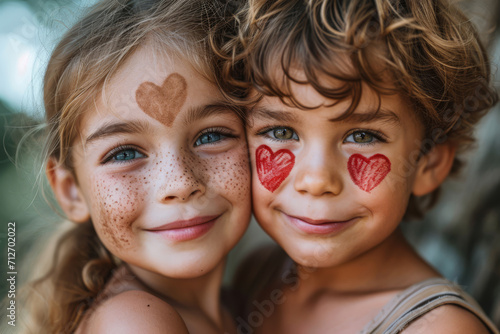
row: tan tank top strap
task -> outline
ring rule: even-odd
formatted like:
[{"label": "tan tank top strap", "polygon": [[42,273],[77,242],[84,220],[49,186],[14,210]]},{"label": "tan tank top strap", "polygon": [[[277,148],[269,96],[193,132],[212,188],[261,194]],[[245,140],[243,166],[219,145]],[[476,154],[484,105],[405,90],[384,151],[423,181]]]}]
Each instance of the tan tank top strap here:
[{"label": "tan tank top strap", "polygon": [[433,278],[414,285],[409,288],[398,295],[382,309],[380,313],[369,323],[361,333],[366,334],[392,334],[399,333],[414,320],[428,312],[442,305],[449,304],[457,305],[466,309],[477,316],[493,334],[499,334],[498,330],[482,311],[480,307],[473,299],[457,286],[442,278]]},{"label": "tan tank top strap", "polygon": [[405,300],[416,293],[428,284],[437,279],[429,279],[413,285],[408,288],[397,295],[385,305],[382,309],[365,327],[359,334],[380,333],[377,330],[382,327],[385,323],[389,322],[389,318],[399,317],[401,312],[403,312],[403,308],[401,307]]}]

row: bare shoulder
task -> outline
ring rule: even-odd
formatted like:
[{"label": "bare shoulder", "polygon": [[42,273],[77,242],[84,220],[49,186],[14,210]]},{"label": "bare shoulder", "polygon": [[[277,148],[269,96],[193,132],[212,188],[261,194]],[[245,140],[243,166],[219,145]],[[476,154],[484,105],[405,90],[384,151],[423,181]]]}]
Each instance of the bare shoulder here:
[{"label": "bare shoulder", "polygon": [[185,324],[180,316],[172,306],[155,296],[143,291],[134,290],[124,292],[110,298],[97,308],[91,316],[87,325],[88,333],[170,333],[187,334],[188,332]]},{"label": "bare shoulder", "polygon": [[489,334],[488,329],[483,324],[479,318],[469,311],[458,306],[454,305],[443,305],[433,310],[414,321],[402,332],[405,334],[436,333],[468,334],[472,333],[479,334]]}]

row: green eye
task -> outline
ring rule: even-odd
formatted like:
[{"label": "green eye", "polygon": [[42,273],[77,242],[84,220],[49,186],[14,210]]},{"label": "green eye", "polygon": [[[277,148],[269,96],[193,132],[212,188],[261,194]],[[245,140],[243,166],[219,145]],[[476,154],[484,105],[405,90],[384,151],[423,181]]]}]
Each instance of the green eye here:
[{"label": "green eye", "polygon": [[348,143],[365,144],[372,144],[380,141],[381,142],[386,142],[383,139],[375,134],[368,131],[354,131],[343,141]]},{"label": "green eye", "polygon": [[372,142],[374,138],[370,133],[364,132],[357,132],[353,133],[353,138],[354,142],[359,143],[363,143]]},{"label": "green eye", "polygon": [[277,139],[281,140],[285,140],[292,139],[294,135],[294,133],[291,129],[287,128],[278,128],[273,130],[273,136]]},{"label": "green eye", "polygon": [[282,141],[295,140],[299,141],[299,138],[295,131],[291,128],[287,127],[275,127],[273,128],[267,129],[261,132],[260,134],[268,137],[273,140]]}]

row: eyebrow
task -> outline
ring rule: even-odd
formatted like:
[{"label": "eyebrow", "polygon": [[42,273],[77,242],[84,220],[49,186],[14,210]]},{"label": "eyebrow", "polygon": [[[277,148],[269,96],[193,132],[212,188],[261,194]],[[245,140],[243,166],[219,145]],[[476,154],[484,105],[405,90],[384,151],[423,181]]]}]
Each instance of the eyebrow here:
[{"label": "eyebrow", "polygon": [[[397,114],[390,110],[382,108],[370,110],[366,112],[355,112],[344,119],[342,119],[342,122],[350,122],[365,123],[373,121],[380,121],[386,123],[391,123],[396,125],[400,125],[401,123],[400,119]],[[332,122],[337,122],[338,120],[334,118],[335,119],[328,120]]]},{"label": "eyebrow", "polygon": [[251,115],[255,117],[267,119],[276,121],[281,122],[293,122],[297,121],[297,118],[293,113],[282,110],[270,110],[263,107],[254,107],[251,111]]},{"label": "eyebrow", "polygon": [[134,121],[133,123],[129,122],[110,122],[106,123],[100,127],[85,139],[85,145],[88,145],[90,142],[107,137],[119,134],[143,133],[149,131],[149,127],[147,123],[139,121]]},{"label": "eyebrow", "polygon": [[[400,118],[391,110],[380,108],[381,109],[376,109],[365,112],[355,112],[347,117],[340,120],[336,118],[329,119],[330,122],[350,122],[367,123],[375,120],[387,123],[392,123],[397,125],[401,124]],[[259,107],[251,110],[252,116],[260,118],[268,119],[280,122],[292,122],[297,121],[297,117],[293,113],[283,110],[270,110],[263,107]]]},{"label": "eyebrow", "polygon": [[190,124],[198,120],[206,118],[215,115],[227,114],[231,114],[238,115],[236,111],[236,107],[230,105],[225,103],[217,103],[215,104],[205,105],[197,107],[193,107],[187,110],[187,114],[185,120],[185,124],[189,125]]}]

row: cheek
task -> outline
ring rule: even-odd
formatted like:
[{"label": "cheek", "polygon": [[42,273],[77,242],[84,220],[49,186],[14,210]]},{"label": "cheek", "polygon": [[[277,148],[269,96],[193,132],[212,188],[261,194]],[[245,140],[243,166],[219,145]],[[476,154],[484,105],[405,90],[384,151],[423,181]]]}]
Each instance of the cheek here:
[{"label": "cheek", "polygon": [[138,214],[139,207],[143,204],[146,194],[139,178],[131,175],[113,176],[108,176],[104,175],[95,177],[92,181],[92,197],[91,201],[92,213],[92,220],[97,232],[105,244],[119,249],[132,246],[133,226],[132,225]]},{"label": "cheek", "polygon": [[[271,205],[277,194],[269,189],[275,187],[276,187],[276,182],[271,188],[270,183],[273,179],[272,175],[276,172],[273,171],[272,164],[269,164],[271,168],[267,174],[261,169],[266,160],[271,162],[271,154],[260,158],[258,152],[263,153],[269,149],[268,153],[273,151],[265,145],[260,146],[251,146],[252,183],[252,204],[253,212],[261,226],[265,227],[267,221],[269,220],[267,216],[270,212]],[[293,155],[293,163],[295,158]],[[277,185],[281,185],[282,181]],[[268,180],[267,184],[267,188],[265,185]],[[268,179],[266,181],[266,175]]]},{"label": "cheek", "polygon": [[404,157],[401,155],[396,159],[395,159],[392,178],[393,187],[403,188],[407,191],[412,191],[413,187],[418,170],[419,167],[417,159],[412,158],[419,155],[414,155],[412,156],[413,152],[412,152],[409,159]]},{"label": "cheek", "polygon": [[373,211],[389,220],[393,218],[399,222],[403,215],[410,195],[409,188],[412,179],[408,175],[402,176],[398,171],[401,167],[397,159],[391,159],[382,154],[375,154],[368,158],[358,154],[352,154],[348,161],[347,168],[352,182],[365,193],[362,196],[364,204]]},{"label": "cheek", "polygon": [[271,192],[263,186],[258,178],[256,168],[252,166],[252,207],[253,213],[257,221],[262,228],[269,234],[274,236],[274,230],[279,228],[279,224],[276,224],[274,215],[273,204],[277,196],[277,192]]},{"label": "cheek", "polygon": [[384,185],[380,185],[376,196],[368,195],[363,204],[369,209],[378,223],[373,225],[378,229],[392,232],[395,227],[399,225],[403,217],[407,207],[409,198],[409,194],[402,189],[396,189]]},{"label": "cheek", "polygon": [[255,168],[258,179],[264,188],[271,192],[273,192],[280,187],[280,186],[290,173],[295,163],[295,156],[289,149],[281,149],[275,152],[273,152],[271,148],[265,145],[260,145],[255,152]]},{"label": "cheek", "polygon": [[249,205],[250,201],[250,167],[246,145],[241,145],[241,148],[237,148],[211,157],[201,157],[193,156],[190,152],[183,150],[181,165],[186,166],[184,181],[186,184],[202,182],[206,189],[206,195],[199,200],[203,201],[198,205],[204,205],[211,197],[222,196],[228,199],[235,204],[242,204]]},{"label": "cheek", "polygon": [[207,159],[203,160],[201,169],[203,172],[202,178],[207,186],[207,192],[216,192],[223,195],[234,203],[239,203],[243,202],[246,204],[250,202],[250,188],[251,184],[250,167],[250,163],[248,159],[248,153],[246,148],[232,150],[226,153]]},{"label": "cheek", "polygon": [[369,193],[381,183],[389,173],[391,170],[391,161],[384,154],[376,154],[368,158],[360,154],[354,154],[349,157],[347,167],[351,180],[362,190]]}]

